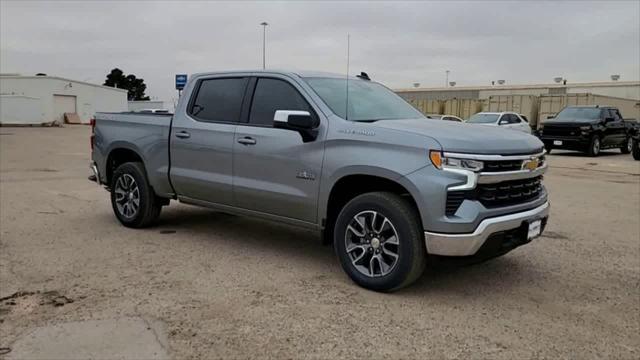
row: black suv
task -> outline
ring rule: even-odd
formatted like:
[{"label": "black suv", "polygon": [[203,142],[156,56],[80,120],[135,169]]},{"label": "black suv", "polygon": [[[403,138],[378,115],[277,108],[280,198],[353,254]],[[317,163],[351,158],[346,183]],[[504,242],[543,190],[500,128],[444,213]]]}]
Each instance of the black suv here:
[{"label": "black suv", "polygon": [[539,133],[539,137],[544,143],[548,154],[555,148],[582,151],[592,156],[598,156],[601,150],[605,149],[618,148],[625,154],[631,153],[632,147],[631,131],[633,127],[632,122],[624,120],[617,108],[601,106],[572,106],[566,107],[555,116],[548,117]]}]

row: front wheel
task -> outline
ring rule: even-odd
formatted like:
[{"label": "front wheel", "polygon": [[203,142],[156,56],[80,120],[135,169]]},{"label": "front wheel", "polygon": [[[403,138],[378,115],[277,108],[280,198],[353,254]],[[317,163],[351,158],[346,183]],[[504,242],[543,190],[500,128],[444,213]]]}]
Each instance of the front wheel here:
[{"label": "front wheel", "polygon": [[142,164],[138,162],[129,162],[121,165],[114,171],[111,184],[111,200],[113,211],[120,222],[125,226],[135,228],[140,228],[149,226],[159,217],[162,205],[149,185],[146,177],[146,173]]},{"label": "front wheel", "polygon": [[633,139],[631,137],[627,137],[625,141],[620,148],[621,153],[624,154],[628,154],[632,152],[633,143]]},{"label": "front wheel", "polygon": [[423,273],[426,263],[426,254],[423,229],[416,209],[410,202],[396,194],[384,192],[373,192],[357,196],[346,204],[338,216],[334,232],[334,245],[336,253],[344,270],[355,283],[370,290],[387,292],[396,290],[411,284]]},{"label": "front wheel", "polygon": [[593,135],[590,142],[588,146],[587,152],[589,156],[596,157],[599,155],[601,147],[601,141],[599,136],[597,135]]}]

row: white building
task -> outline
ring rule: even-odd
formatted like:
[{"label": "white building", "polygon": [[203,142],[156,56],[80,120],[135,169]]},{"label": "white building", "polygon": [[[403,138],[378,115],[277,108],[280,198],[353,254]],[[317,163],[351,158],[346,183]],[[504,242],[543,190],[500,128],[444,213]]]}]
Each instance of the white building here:
[{"label": "white building", "polygon": [[445,100],[454,98],[463,99],[486,99],[491,96],[504,95],[556,95],[582,93],[588,93],[605,96],[637,100],[640,100],[640,81],[609,81],[605,82],[579,83],[555,84],[511,85],[473,86],[457,86],[444,88],[440,87],[432,88],[411,88],[399,89],[393,90],[408,100],[428,99],[433,100]]},{"label": "white building", "polygon": [[88,123],[96,112],[112,112],[127,111],[127,90],[103,86],[80,81],[50,76],[21,76],[16,74],[0,75],[0,124],[41,124],[55,122],[64,123],[64,113],[76,113],[82,123]]}]

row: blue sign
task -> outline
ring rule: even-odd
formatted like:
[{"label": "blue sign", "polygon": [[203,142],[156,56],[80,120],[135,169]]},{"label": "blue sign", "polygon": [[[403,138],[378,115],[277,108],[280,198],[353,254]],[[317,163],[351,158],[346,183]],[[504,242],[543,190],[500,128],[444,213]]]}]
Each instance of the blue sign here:
[{"label": "blue sign", "polygon": [[177,90],[182,90],[186,86],[187,80],[187,74],[176,74],[175,77],[175,85]]}]

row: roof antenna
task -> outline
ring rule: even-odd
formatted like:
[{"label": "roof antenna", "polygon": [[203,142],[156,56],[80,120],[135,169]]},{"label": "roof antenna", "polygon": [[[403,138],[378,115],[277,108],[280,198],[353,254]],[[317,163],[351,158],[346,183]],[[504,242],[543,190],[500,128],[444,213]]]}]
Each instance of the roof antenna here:
[{"label": "roof antenna", "polygon": [[347,37],[347,59],[346,80],[346,99],[345,120],[348,120],[348,115],[349,107],[348,102],[349,104],[349,71],[350,51],[350,34],[348,34]]}]

